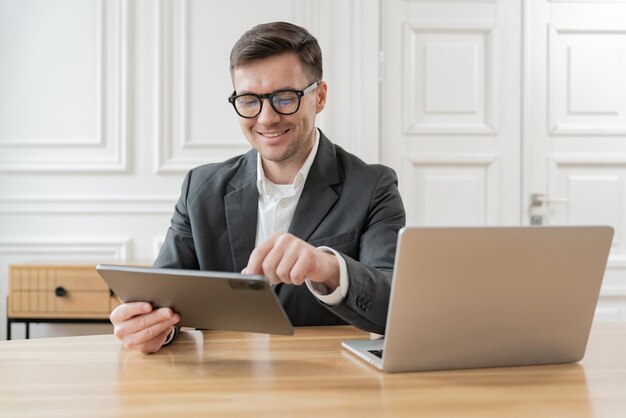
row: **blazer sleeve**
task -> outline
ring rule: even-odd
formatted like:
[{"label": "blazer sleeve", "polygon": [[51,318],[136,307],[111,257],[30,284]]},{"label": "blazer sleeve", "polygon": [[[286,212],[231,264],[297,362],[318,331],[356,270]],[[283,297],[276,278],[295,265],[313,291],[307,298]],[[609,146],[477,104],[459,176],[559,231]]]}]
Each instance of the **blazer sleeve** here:
[{"label": "blazer sleeve", "polygon": [[192,232],[192,226],[188,210],[188,202],[190,185],[193,171],[189,171],[186,175],[182,185],[180,198],[176,203],[170,226],[168,229],[165,240],[158,256],[153,264],[153,267],[160,268],[169,268],[199,270],[199,263],[196,254]]},{"label": "blazer sleeve", "polygon": [[349,289],[344,300],[338,305],[328,308],[341,318],[363,330],[380,334],[384,334],[385,330],[396,248],[399,230],[405,225],[406,219],[404,207],[397,186],[397,176],[392,169],[385,167],[380,177],[371,200],[367,224],[360,238],[360,249],[358,261],[342,253],[346,262],[349,276]]}]

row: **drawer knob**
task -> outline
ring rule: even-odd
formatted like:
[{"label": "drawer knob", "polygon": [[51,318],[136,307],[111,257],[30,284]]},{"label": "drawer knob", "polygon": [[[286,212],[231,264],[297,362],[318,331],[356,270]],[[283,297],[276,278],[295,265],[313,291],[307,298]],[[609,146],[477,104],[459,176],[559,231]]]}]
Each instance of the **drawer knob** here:
[{"label": "drawer knob", "polygon": [[62,297],[66,295],[67,293],[66,289],[64,287],[60,286],[55,289],[55,295],[59,297]]}]

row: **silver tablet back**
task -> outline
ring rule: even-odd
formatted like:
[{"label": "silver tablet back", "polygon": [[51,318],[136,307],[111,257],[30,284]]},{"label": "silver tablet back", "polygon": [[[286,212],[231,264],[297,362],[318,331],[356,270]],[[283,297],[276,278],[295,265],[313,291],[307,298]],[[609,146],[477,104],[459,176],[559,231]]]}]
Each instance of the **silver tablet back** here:
[{"label": "silver tablet back", "polygon": [[166,269],[139,268],[135,267],[108,265],[98,265],[97,270],[113,291],[124,302],[143,301],[152,303],[155,307],[170,307],[181,316],[180,326],[207,329],[216,329],[288,335],[292,335],[294,331],[288,318],[269,283],[263,276],[218,272]]}]

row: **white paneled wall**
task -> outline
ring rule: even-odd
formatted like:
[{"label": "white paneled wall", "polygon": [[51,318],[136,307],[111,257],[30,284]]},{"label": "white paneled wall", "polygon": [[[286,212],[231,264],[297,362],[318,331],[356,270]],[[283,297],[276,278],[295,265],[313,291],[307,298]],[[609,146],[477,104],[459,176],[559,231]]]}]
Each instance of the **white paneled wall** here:
[{"label": "white paneled wall", "polygon": [[[243,32],[258,23],[283,19],[306,26],[318,39],[324,51],[325,79],[329,85],[329,103],[318,123],[332,140],[370,161],[377,161],[379,153],[378,82],[379,5],[377,0],[267,0],[234,0],[226,2],[191,0],[0,0],[0,340],[5,337],[8,263],[40,259],[143,260],[151,263],[162,243],[185,171],[199,164],[223,160],[249,149],[227,97],[233,92],[229,71],[229,50]],[[40,325],[32,326],[31,337],[110,332],[110,326]],[[14,339],[23,336],[21,325],[13,325]]]},{"label": "white paneled wall", "polygon": [[[410,225],[503,225],[528,224],[529,193],[537,192],[569,199],[567,204],[542,209],[547,224],[609,223],[617,228],[597,317],[602,320],[626,320],[626,246],[623,242],[626,223],[626,51],[626,1],[597,2],[566,0],[265,0],[206,1],[202,0],[0,0],[0,338],[4,338],[8,264],[32,259],[152,260],[162,244],[184,172],[196,165],[225,159],[248,149],[227,96],[232,92],[228,64],[230,48],[244,30],[265,21],[286,20],[306,26],[319,40],[324,53],[325,80],[329,86],[329,102],[317,122],[333,141],[370,162],[382,161],[397,170]],[[33,337],[110,331],[110,327],[39,325],[32,328]],[[19,339],[21,326],[15,326],[14,335]]]},{"label": "white paneled wall", "polygon": [[29,0],[24,2],[4,1],[0,21],[3,54],[0,75],[3,97],[0,105],[0,171],[48,173],[53,172],[118,172],[127,170],[127,109],[128,97],[126,89],[128,40],[127,35],[127,5],[120,0],[79,2],[66,0],[51,2]]}]

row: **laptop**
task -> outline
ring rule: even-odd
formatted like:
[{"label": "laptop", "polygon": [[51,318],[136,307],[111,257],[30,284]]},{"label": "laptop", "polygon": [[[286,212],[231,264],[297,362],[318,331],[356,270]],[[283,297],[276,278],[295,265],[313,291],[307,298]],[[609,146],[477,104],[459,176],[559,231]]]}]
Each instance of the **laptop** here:
[{"label": "laptop", "polygon": [[606,226],[548,227],[403,228],[399,233],[385,339],[343,341],[343,347],[384,372],[402,372],[579,362],[584,355],[613,236],[613,228]]}]

